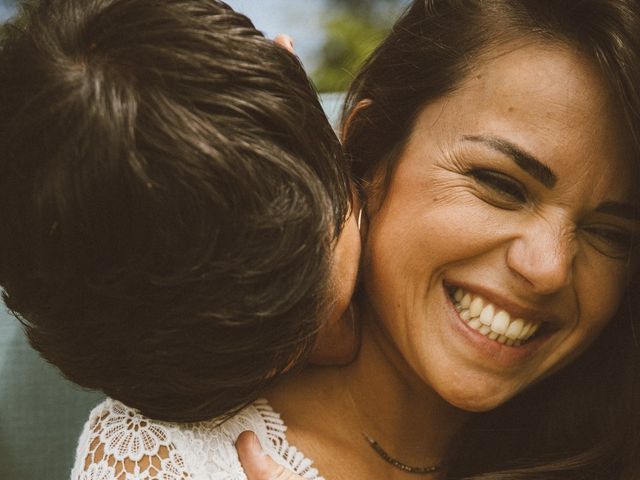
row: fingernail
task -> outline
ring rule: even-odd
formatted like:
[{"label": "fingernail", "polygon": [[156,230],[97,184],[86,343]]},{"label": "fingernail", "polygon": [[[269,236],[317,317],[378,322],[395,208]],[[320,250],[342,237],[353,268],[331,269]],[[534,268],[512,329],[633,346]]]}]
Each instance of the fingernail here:
[{"label": "fingernail", "polygon": [[294,43],[292,37],[285,35],[285,40],[290,48],[293,49],[294,47]]},{"label": "fingernail", "polygon": [[251,432],[250,448],[254,455],[259,456],[266,456],[267,454],[264,450],[261,443],[258,438],[256,434],[253,432]]}]

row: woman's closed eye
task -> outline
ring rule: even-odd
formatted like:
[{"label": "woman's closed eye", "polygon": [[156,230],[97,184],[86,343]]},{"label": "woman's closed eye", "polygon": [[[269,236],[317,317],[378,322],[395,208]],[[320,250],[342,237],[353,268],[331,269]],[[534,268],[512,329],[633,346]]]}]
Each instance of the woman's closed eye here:
[{"label": "woman's closed eye", "polygon": [[515,209],[528,200],[527,190],[520,182],[509,176],[500,172],[494,170],[484,169],[472,169],[467,172],[467,175],[473,178],[483,189],[483,195],[485,200],[489,203],[499,208]]},{"label": "woman's closed eye", "polygon": [[621,259],[627,258],[632,254],[635,245],[638,241],[637,235],[632,230],[621,227],[609,225],[595,224],[583,227],[581,230],[587,234],[589,243],[598,251],[604,255],[612,258]]}]

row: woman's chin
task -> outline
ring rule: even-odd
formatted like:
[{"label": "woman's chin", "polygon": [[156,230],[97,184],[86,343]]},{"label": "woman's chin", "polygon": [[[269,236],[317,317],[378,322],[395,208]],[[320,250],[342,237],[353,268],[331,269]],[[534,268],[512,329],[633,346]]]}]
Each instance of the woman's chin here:
[{"label": "woman's chin", "polygon": [[501,388],[487,388],[487,385],[478,386],[478,389],[466,384],[465,388],[457,388],[452,385],[448,385],[446,389],[438,392],[442,399],[454,407],[467,412],[480,413],[489,411],[499,407],[515,396],[519,392]]},{"label": "woman's chin", "polygon": [[481,400],[475,399],[462,399],[464,400],[448,401],[451,405],[460,410],[472,413],[480,413],[487,412],[496,408],[500,406],[504,401],[494,402],[489,402]]}]

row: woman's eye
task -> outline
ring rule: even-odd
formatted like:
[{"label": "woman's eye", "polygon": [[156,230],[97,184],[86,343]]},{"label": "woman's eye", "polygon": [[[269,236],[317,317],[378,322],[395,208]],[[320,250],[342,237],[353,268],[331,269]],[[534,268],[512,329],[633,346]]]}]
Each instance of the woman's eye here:
[{"label": "woman's eye", "polygon": [[582,228],[589,236],[590,242],[594,248],[604,255],[613,258],[627,258],[633,253],[634,247],[638,240],[632,231],[622,228],[607,226],[594,225]]},{"label": "woman's eye", "polygon": [[527,201],[527,192],[521,183],[506,175],[495,171],[489,170],[479,169],[469,171],[467,174],[473,178],[484,186],[489,188],[495,193],[503,197],[512,203],[523,203]]}]

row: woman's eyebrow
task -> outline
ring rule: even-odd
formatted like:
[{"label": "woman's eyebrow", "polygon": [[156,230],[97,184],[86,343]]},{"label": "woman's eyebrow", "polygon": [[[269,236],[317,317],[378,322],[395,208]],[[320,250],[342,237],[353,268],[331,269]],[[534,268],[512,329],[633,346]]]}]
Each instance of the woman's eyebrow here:
[{"label": "woman's eyebrow", "polygon": [[501,138],[490,136],[465,135],[461,138],[466,141],[481,143],[509,157],[515,162],[517,166],[540,182],[547,188],[552,189],[557,182],[557,177],[549,167],[521,148],[511,142]]},{"label": "woman's eyebrow", "polygon": [[626,220],[640,221],[640,208],[628,203],[609,201],[601,203],[595,210],[596,212],[619,217]]},{"label": "woman's eyebrow", "polygon": [[[553,188],[557,181],[557,177],[549,167],[521,148],[509,141],[498,137],[478,135],[467,135],[462,137],[465,141],[481,143],[509,157],[523,170],[527,173],[532,176],[549,189]],[[610,201],[605,201],[599,205],[595,210],[596,212],[614,216],[627,220],[640,221],[640,208],[629,203]]]}]

